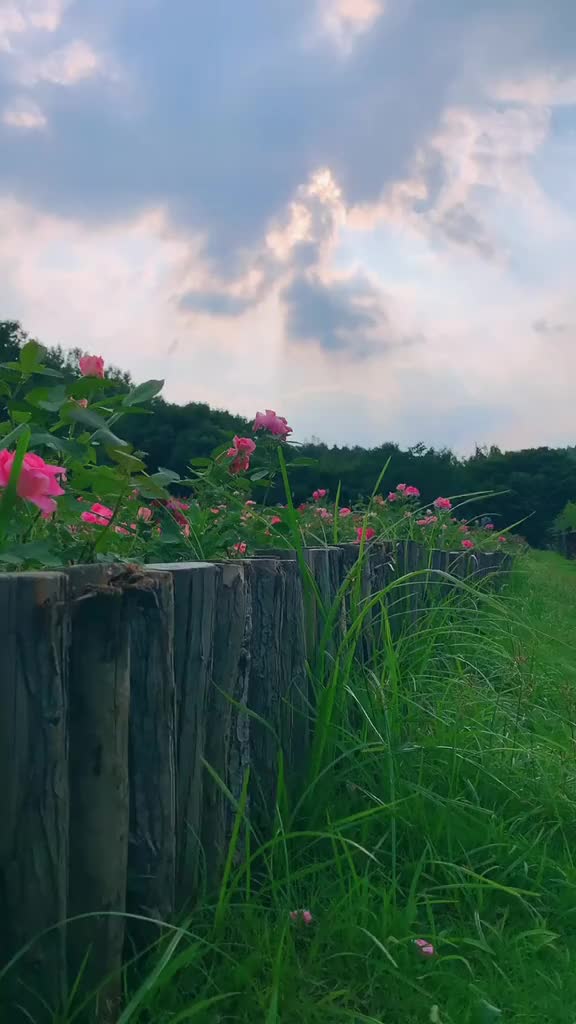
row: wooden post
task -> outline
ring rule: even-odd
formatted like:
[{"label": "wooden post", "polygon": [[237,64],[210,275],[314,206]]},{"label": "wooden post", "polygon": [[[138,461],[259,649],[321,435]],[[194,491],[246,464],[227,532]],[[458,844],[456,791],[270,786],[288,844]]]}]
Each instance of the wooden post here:
[{"label": "wooden post", "polygon": [[[360,612],[365,602],[371,595],[370,558],[370,551],[369,546],[364,548],[362,562],[359,561],[360,545],[355,543],[340,544],[341,557],[340,562],[341,583],[348,580],[343,602],[343,627],[345,632],[352,626],[354,616]],[[365,621],[364,630],[364,636],[359,638],[356,646],[357,654],[363,658],[365,657],[367,624]]]},{"label": "wooden post", "polygon": [[250,764],[249,743],[249,718],[241,712],[248,704],[248,677],[250,661],[250,610],[244,562],[220,563],[214,630],[214,648],[212,677],[209,684],[204,757],[205,763],[202,820],[202,841],[209,886],[214,889],[218,885],[232,832],[235,810],[223,787],[229,791],[234,801],[240,798],[245,772]]},{"label": "wooden post", "polygon": [[[66,576],[58,573],[0,574],[0,966],[4,965],[29,941],[67,918],[68,802],[66,708],[69,619]],[[6,1020],[12,1022],[53,1019],[45,1004],[57,1011],[61,1006],[66,986],[65,932],[62,926],[39,938],[8,975],[11,999]]]},{"label": "wooden post", "polygon": [[210,563],[157,564],[148,568],[171,571],[174,587],[174,665],[176,689],[176,774],[177,778],[176,797],[177,838],[176,843],[176,901],[179,909],[192,904],[197,897],[202,871],[202,813],[204,770],[203,765],[209,685],[212,673],[216,600],[221,572],[219,567]]},{"label": "wooden post", "polygon": [[281,561],[263,558],[245,562],[251,612],[250,649],[250,662],[248,684],[248,708],[255,714],[250,717],[249,728],[250,752],[250,789],[252,822],[263,832],[274,822],[278,771],[279,738],[281,727],[282,684],[286,677],[284,661],[286,654],[282,645],[282,629],[284,617],[285,581]]},{"label": "wooden post", "polygon": [[[416,578],[408,580],[399,584],[399,610],[396,634],[407,628],[413,628],[417,622],[419,610],[422,608],[424,600],[425,579],[423,575],[421,579]],[[397,568],[397,575],[400,579],[413,573],[426,569],[428,562],[428,552],[426,548],[411,540],[395,542],[395,557]]]},{"label": "wooden post", "polygon": [[375,605],[369,618],[366,622],[364,648],[366,660],[370,661],[373,656],[383,651],[385,643],[385,635],[383,625],[383,612],[385,607],[389,620],[394,613],[398,599],[398,591],[393,589],[386,594],[382,593],[391,583],[397,574],[394,544],[390,542],[376,542],[369,545],[367,552],[369,579],[369,596],[372,598],[379,594],[382,594],[379,603]]},{"label": "wooden post", "polygon": [[427,591],[428,603],[433,606],[440,603],[445,597],[449,591],[450,587],[450,583],[438,574],[441,573],[448,574],[450,561],[448,550],[434,549],[430,553],[430,562],[429,560],[430,571],[427,581]]},{"label": "wooden post", "polygon": [[91,565],[68,569],[72,602],[72,634],[70,672],[70,748],[69,769],[70,791],[70,916],[93,914],[70,925],[69,961],[72,981],[76,978],[85,957],[89,954],[82,978],[89,991],[99,989],[98,1021],[112,1024],[117,1018],[121,992],[120,976],[125,930],[125,910],[129,817],[128,751],[130,684],[129,628],[122,582],[115,583],[111,577],[120,574],[117,567]]},{"label": "wooden post", "polygon": [[284,561],[282,565],[285,587],[281,628],[282,667],[284,678],[281,683],[282,700],[280,737],[285,759],[287,783],[292,783],[297,779],[301,779],[306,768],[310,747],[311,720],[313,708],[306,667],[306,653],[303,584],[297,563],[293,561]]},{"label": "wooden post", "polygon": [[[172,575],[167,572],[148,571],[139,585],[126,592],[130,629],[130,684],[131,696],[129,742],[130,786],[130,824],[128,864],[127,908],[130,913],[150,917],[163,922],[171,919],[175,908],[175,855],[176,833],[175,806],[175,691],[174,668],[174,603]],[[152,925],[128,920],[128,931],[138,947],[158,937],[158,929]]]}]

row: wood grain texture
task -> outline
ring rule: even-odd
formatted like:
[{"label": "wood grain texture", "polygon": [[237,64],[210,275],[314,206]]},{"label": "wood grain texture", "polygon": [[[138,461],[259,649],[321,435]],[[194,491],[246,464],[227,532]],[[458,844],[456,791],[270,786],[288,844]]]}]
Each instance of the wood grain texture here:
[{"label": "wood grain texture", "polygon": [[[69,625],[66,576],[58,573],[0,574],[0,864],[0,961],[2,965],[37,935],[67,918],[68,803],[66,702]],[[5,1016],[8,1021],[47,1020],[40,998],[56,1009],[61,1004],[66,988],[65,930],[60,927],[37,941],[11,974],[8,999],[14,999]]]},{"label": "wood grain texture", "polygon": [[284,619],[285,579],[281,564],[278,560],[257,559],[245,562],[249,593],[251,626],[250,633],[250,661],[248,677],[248,707],[252,713],[249,723],[250,775],[250,810],[252,824],[263,833],[268,825],[274,821],[279,760],[279,738],[281,726],[281,706],[283,698],[283,683],[287,675],[284,660],[287,654],[282,645],[282,632]]},{"label": "wood grain texture", "polygon": [[213,666],[208,695],[204,760],[207,765],[204,775],[204,795],[202,817],[202,838],[208,883],[211,890],[218,885],[232,832],[235,810],[223,787],[227,788],[236,802],[240,797],[244,775],[250,764],[249,738],[250,722],[243,710],[247,707],[250,658],[251,611],[244,563],[222,563],[218,584],[214,630],[214,645]]},{"label": "wood grain texture", "polygon": [[282,676],[280,683],[281,702],[280,737],[285,760],[285,771],[288,787],[294,790],[302,779],[306,771],[310,749],[312,722],[314,712],[313,699],[306,668],[306,650],[303,583],[299,568],[295,561],[284,561],[281,565],[284,581],[283,605],[281,627],[281,646],[283,653],[280,665]]},{"label": "wood grain texture", "polygon": [[204,775],[203,759],[204,755],[209,684],[212,676],[214,632],[217,596],[221,570],[214,564],[199,562],[174,564],[166,563],[148,567],[171,572],[174,586],[174,666],[176,690],[176,828],[176,899],[179,909],[193,904],[197,898],[203,866],[202,841],[202,814]]},{"label": "wood grain texture", "polygon": [[89,958],[83,974],[83,985],[89,990],[102,986],[106,978],[111,979],[101,990],[98,1019],[103,1024],[114,1024],[121,998],[120,976],[125,932],[125,910],[129,820],[128,746],[130,690],[130,641],[128,616],[122,589],[112,585],[113,568],[104,566],[78,566],[68,570],[72,603],[72,630],[70,672],[70,748],[69,769],[70,791],[70,875],[69,898],[71,916],[93,914],[70,925],[69,959],[71,976],[75,978],[87,953]]},{"label": "wood grain texture", "polygon": [[[176,810],[175,736],[176,724],[176,694],[174,670],[174,599],[172,574],[168,572],[148,571],[141,587],[126,592],[130,632],[130,718],[129,741],[130,793],[130,823],[128,865],[127,908],[130,913],[167,921],[172,918],[175,908]],[[155,926],[128,921],[128,932],[139,947],[159,937]]]}]

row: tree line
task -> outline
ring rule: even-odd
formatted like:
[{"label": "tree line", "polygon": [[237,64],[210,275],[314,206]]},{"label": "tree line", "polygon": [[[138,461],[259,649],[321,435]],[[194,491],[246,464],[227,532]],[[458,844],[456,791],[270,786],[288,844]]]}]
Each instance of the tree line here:
[{"label": "tree line", "polygon": [[[333,497],[341,486],[341,503],[350,505],[370,495],[383,467],[388,463],[381,489],[382,493],[394,488],[399,481],[419,486],[424,504],[439,495],[452,496],[489,492],[491,496],[476,500],[470,504],[470,515],[489,514],[498,528],[512,526],[534,546],[546,546],[568,503],[576,500],[576,446],[561,448],[541,447],[503,452],[499,447],[477,448],[471,456],[462,458],[445,448],[438,449],[423,442],[404,450],[391,441],[370,449],[357,446],[331,446],[310,441],[298,448],[298,458],[305,457],[311,464],[292,467],[290,476],[295,502],[304,501],[316,487],[326,488]],[[227,443],[232,435],[250,433],[251,422],[229,412],[210,408],[205,402],[191,402],[180,405],[158,398],[153,401],[153,416],[131,416],[123,426],[123,435],[139,450],[146,453],[149,468],[168,467],[185,477],[191,459],[209,456],[216,449]],[[15,361],[28,336],[18,321],[0,321],[0,363]],[[68,375],[76,375],[79,350],[65,351],[58,347],[47,349],[46,364]],[[122,389],[131,383],[130,375],[121,369],[109,368],[106,373]],[[281,484],[271,496],[271,500],[283,501]]]}]

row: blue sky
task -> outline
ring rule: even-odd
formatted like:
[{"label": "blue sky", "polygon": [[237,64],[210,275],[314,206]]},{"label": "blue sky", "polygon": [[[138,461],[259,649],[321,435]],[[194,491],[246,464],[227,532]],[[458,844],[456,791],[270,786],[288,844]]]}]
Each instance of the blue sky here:
[{"label": "blue sky", "polygon": [[268,406],[287,416],[299,439],[316,435],[330,442],[377,444],[387,440],[449,444],[463,452],[482,442],[510,447],[574,443],[573,381],[576,375],[576,297],[573,280],[576,245],[576,4],[569,0],[253,0],[0,0],[0,317],[15,317],[46,342],[81,346],[131,370],[135,377],[165,376],[168,399],[204,401],[247,414]]}]

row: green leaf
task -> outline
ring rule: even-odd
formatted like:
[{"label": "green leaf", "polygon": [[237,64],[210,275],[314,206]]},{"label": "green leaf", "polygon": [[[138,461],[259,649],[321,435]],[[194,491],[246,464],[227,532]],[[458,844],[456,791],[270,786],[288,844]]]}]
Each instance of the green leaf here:
[{"label": "green leaf", "polygon": [[67,418],[93,429],[108,429],[107,422],[97,413],[88,408],[84,408],[74,404],[66,409]]},{"label": "green leaf", "polygon": [[135,487],[137,487],[142,497],[168,499],[170,496],[166,488],[152,478],[147,476],[135,476],[132,481]]},{"label": "green leaf", "polygon": [[30,439],[30,446],[43,445],[63,454],[73,458],[82,459],[84,454],[84,449],[82,445],[74,441],[46,432],[33,432]]},{"label": "green leaf", "polygon": [[67,389],[69,396],[79,399],[96,397],[98,392],[109,390],[110,384],[109,380],[93,377],[83,377],[68,384]]},{"label": "green leaf", "polygon": [[142,460],[126,451],[121,449],[109,448],[108,453],[112,459],[124,468],[129,470],[131,472],[142,472],[146,470],[145,464]]},{"label": "green leaf", "polygon": [[32,416],[32,414],[28,411],[21,411],[20,409],[14,408],[12,414],[12,418],[19,424],[25,424],[29,422]]},{"label": "green leaf", "polygon": [[198,458],[191,459],[189,463],[190,466],[205,468],[212,466],[212,459],[206,458],[196,457]]},{"label": "green leaf", "polygon": [[474,1019],[477,1024],[492,1024],[497,1021],[502,1017],[502,1011],[486,1001],[482,999],[477,1007]]},{"label": "green leaf", "polygon": [[[21,423],[2,438],[3,447],[8,447],[14,443],[22,434],[24,431],[28,431],[29,429],[25,423]],[[10,425],[8,422],[8,428]]]},{"label": "green leaf", "polygon": [[123,405],[128,406],[133,406],[141,402],[149,401],[157,395],[158,395],[164,386],[164,380],[149,380],[131,390],[125,397],[123,401]]},{"label": "green leaf", "polygon": [[67,397],[64,385],[59,385],[53,388],[41,388],[35,389],[26,396],[26,400],[30,403],[48,411],[52,411],[57,412],[67,402]]},{"label": "green leaf", "polygon": [[45,350],[37,341],[30,340],[21,348],[19,360],[23,373],[30,373],[34,372],[37,366],[41,365]]},{"label": "green leaf", "polygon": [[106,427],[104,427],[96,431],[93,436],[93,439],[106,445],[115,447],[122,446],[130,447],[129,443],[116,435]]},{"label": "green leaf", "polygon": [[[57,554],[50,546],[49,542],[45,540],[38,540],[14,545],[7,551],[3,552],[2,561],[9,561],[14,560],[19,563],[34,562],[46,566],[53,567],[62,565],[62,557]],[[14,559],[8,557],[14,555]]]},{"label": "green leaf", "polygon": [[319,465],[319,461],[320,460],[306,457],[299,457],[289,462],[289,468],[295,467],[314,466]]},{"label": "green leaf", "polygon": [[181,481],[179,474],[173,471],[160,467],[158,472],[151,475],[150,479],[162,486]]},{"label": "green leaf", "polygon": [[250,481],[258,481],[263,480],[268,477],[269,471],[268,469],[260,469],[256,470],[250,474]]},{"label": "green leaf", "polygon": [[90,427],[95,431],[94,435],[94,439],[102,442],[115,448],[119,446],[128,446],[126,442],[111,432],[106,421],[97,413],[92,410],[78,406],[72,405],[70,408],[66,407],[66,416],[70,419]]}]

